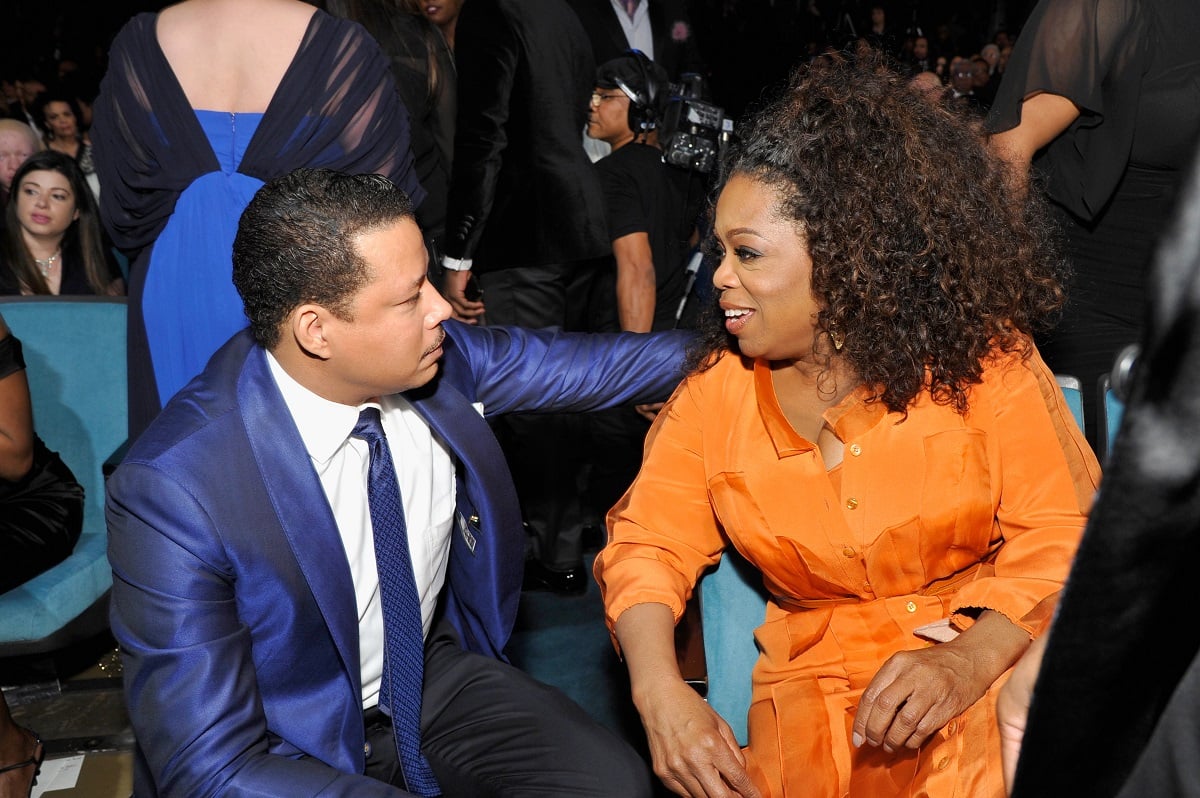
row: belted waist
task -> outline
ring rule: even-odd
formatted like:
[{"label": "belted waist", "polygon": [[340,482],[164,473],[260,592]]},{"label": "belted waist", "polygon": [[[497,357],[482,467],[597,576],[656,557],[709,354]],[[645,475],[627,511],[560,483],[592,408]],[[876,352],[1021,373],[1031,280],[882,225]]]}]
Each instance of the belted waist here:
[{"label": "belted waist", "polygon": [[[793,597],[773,595],[772,599],[777,605],[786,610],[805,610],[820,609],[840,605],[857,604],[894,598],[897,596],[885,596],[870,599],[854,596],[819,599],[804,599]],[[938,596],[955,592],[963,585],[974,580],[980,569],[991,566],[990,562],[980,562],[949,576],[932,582],[924,587],[907,595],[930,596]]]},{"label": "belted waist", "polygon": [[772,601],[785,610],[806,610],[819,609],[837,605],[860,604],[865,601],[860,597],[843,597],[824,599],[800,599],[789,597],[772,595]]}]

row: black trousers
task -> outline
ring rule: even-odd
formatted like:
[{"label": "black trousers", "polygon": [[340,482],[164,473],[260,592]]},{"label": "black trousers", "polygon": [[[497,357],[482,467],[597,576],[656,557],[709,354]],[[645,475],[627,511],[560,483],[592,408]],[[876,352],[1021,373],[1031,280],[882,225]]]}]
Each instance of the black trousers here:
[{"label": "black trousers", "polygon": [[40,439],[35,439],[34,461],[31,470],[21,480],[0,485],[0,549],[4,553],[4,564],[0,571],[0,593],[7,592],[53,567],[67,558],[81,535],[84,507],[84,491],[70,470],[57,454],[47,449]]},{"label": "black trousers", "polygon": [[[559,691],[504,663],[461,649],[447,623],[436,627],[426,646],[422,720],[422,749],[446,798],[476,798],[538,796],[549,798],[576,796],[636,798],[653,794],[648,766],[628,744],[590,718],[584,710]],[[367,775],[403,788],[404,784],[396,754],[390,721],[381,712],[369,710],[365,715],[368,747]]]}]

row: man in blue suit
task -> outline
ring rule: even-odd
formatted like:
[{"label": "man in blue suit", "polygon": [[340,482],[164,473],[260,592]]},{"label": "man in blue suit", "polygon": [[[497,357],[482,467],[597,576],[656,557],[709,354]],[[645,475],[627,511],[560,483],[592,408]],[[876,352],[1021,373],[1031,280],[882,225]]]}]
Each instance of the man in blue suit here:
[{"label": "man in blue suit", "polygon": [[[524,551],[520,512],[505,460],[484,416],[537,410],[570,411],[662,398],[679,378],[679,337],[592,336],[446,323],[451,308],[425,280],[427,256],[407,198],[383,178],[304,169],[264,185],[242,217],[235,245],[234,278],[252,326],[230,340],[141,436],[108,484],[108,517],[113,574],[112,627],[121,645],[130,713],[137,741],[136,795],[385,796],[650,795],[649,775],[641,758],[559,692],[540,684],[503,662],[519,599]],[[392,728],[397,689],[385,706],[379,699],[391,643],[396,605],[380,587],[396,569],[375,567],[376,460],[355,423],[373,412],[382,423],[399,486],[415,592],[409,609],[424,638],[424,677],[418,707],[420,756],[437,781],[431,788],[415,788]]]}]

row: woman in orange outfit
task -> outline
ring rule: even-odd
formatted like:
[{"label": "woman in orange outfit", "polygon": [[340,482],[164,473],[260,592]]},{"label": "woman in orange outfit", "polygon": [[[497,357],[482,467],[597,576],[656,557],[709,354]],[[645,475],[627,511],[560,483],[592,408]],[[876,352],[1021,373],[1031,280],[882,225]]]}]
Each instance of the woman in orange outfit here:
[{"label": "woman in orange outfit", "polygon": [[[1099,476],[1098,466],[1029,335],[1061,304],[1060,261],[1049,244],[1039,198],[1012,199],[1001,166],[989,156],[968,122],[932,103],[875,63],[825,62],[798,73],[786,93],[758,114],[728,162],[715,211],[716,286],[721,306],[695,367],[655,422],[639,477],[610,515],[611,540],[597,560],[596,572],[660,778],[680,796],[997,798],[1003,794],[994,698],[1005,674],[1048,620],[1080,536]],[[671,632],[697,579],[731,544],[760,569],[772,599],[756,636],[761,652],[754,670],[748,747],[740,751],[727,725],[679,678]]]}]

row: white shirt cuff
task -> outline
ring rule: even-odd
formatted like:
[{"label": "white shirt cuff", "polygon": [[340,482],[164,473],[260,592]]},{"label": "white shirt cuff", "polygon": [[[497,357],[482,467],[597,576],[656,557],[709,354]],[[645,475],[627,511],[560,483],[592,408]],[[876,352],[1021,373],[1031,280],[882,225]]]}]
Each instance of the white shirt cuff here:
[{"label": "white shirt cuff", "polygon": [[442,256],[442,264],[443,268],[453,271],[468,271],[472,269],[473,260],[469,258],[458,259],[447,256]]}]

